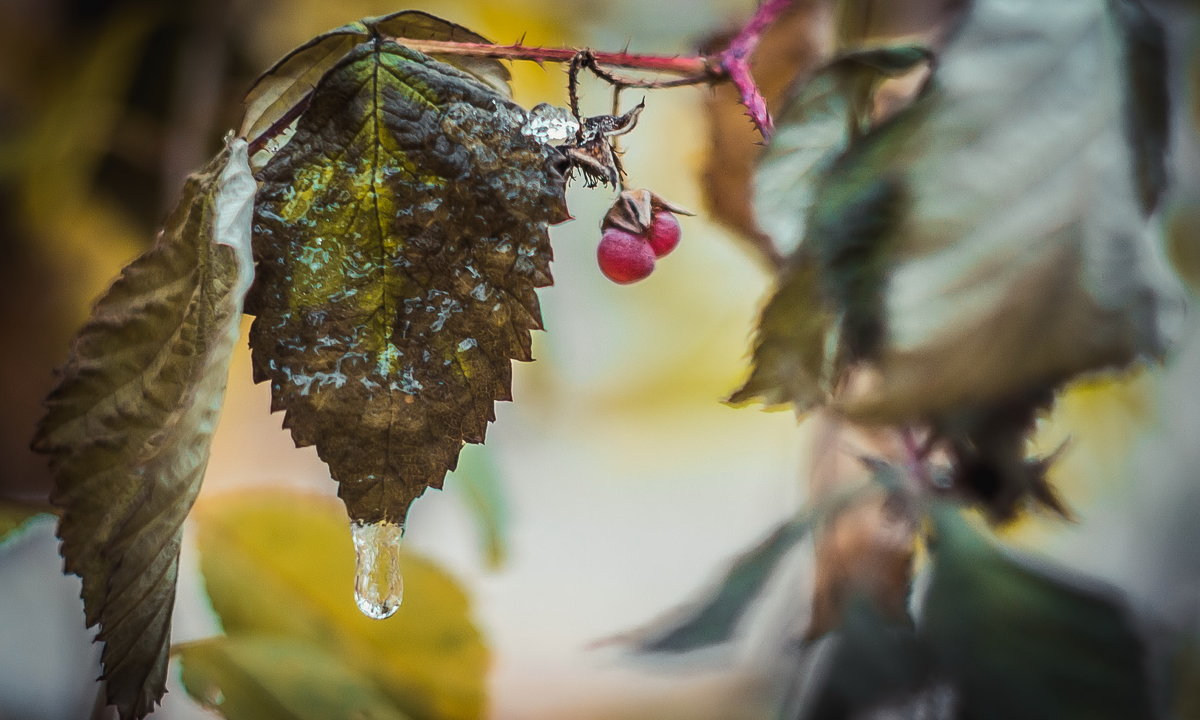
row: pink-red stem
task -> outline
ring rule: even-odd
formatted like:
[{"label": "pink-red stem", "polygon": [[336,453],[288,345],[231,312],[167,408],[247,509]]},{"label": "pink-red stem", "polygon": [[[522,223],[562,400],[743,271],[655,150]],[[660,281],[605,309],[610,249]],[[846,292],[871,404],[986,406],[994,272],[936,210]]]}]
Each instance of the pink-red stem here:
[{"label": "pink-red stem", "polygon": [[765,140],[769,140],[773,132],[774,126],[765,101],[750,71],[750,59],[760,42],[763,34],[791,4],[793,0],[766,0],[732,40],[729,45],[720,55],[720,68],[737,89],[750,117]]},{"label": "pink-red stem", "polygon": [[[570,62],[580,51],[575,49],[524,46],[519,44],[511,45],[498,45],[430,40],[418,40],[402,38],[404,46],[430,54],[455,55],[541,62]],[[598,63],[610,66],[681,75],[703,76],[718,79],[721,74],[714,59],[706,56],[667,56],[591,51]]]},{"label": "pink-red stem", "polygon": [[[713,83],[727,80],[735,86],[750,117],[764,139],[769,139],[773,131],[773,123],[764,99],[750,71],[750,59],[760,42],[763,34],[787,9],[794,0],[765,0],[722,52],[711,56],[667,56],[591,51],[597,64],[682,76],[677,81],[647,82],[644,87],[669,87],[688,84]],[[402,39],[405,45],[421,52],[446,55],[458,55],[541,62],[570,62],[580,51],[569,48],[532,47],[521,45],[496,45],[447,41]]]},{"label": "pink-red stem", "polygon": [[[750,72],[749,59],[761,40],[762,35],[778,18],[793,0],[766,0],[724,50],[716,55],[670,56],[591,51],[596,64],[679,76],[676,80],[642,82],[635,79],[622,79],[621,85],[631,87],[663,88],[684,85],[728,81],[734,84],[753,122],[765,140],[769,138],[774,127],[765,102]],[[521,44],[505,45],[420,39],[395,38],[406,46],[418,51],[432,54],[453,55],[539,62],[571,62],[581,51],[571,48],[530,47]],[[303,111],[305,104],[300,103],[286,116],[257,138],[251,138],[251,153],[256,152],[265,146],[266,142]]]}]

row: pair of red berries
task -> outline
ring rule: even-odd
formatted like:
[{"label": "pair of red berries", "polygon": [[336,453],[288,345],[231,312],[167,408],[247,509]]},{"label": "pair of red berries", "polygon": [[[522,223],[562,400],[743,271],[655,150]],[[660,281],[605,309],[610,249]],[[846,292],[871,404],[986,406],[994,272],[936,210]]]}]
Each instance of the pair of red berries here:
[{"label": "pair of red berries", "polygon": [[669,203],[645,189],[622,192],[602,223],[602,237],[597,250],[597,260],[602,273],[617,284],[628,284],[644,279],[652,273],[657,259],[667,255],[678,245],[681,235],[681,227],[675,213],[693,214]]}]

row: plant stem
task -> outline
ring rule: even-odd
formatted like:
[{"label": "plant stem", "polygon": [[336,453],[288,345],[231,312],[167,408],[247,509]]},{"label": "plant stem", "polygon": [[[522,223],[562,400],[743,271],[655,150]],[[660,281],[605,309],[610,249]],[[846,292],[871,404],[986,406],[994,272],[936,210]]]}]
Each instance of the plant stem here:
[{"label": "plant stem", "polygon": [[726,51],[722,54],[727,56],[748,57],[757,47],[765,31],[776,22],[786,9],[792,4],[793,0],[767,0],[761,4],[756,12],[731,41]]},{"label": "plant stem", "polygon": [[[398,38],[407,47],[429,54],[455,55],[541,62],[569,62],[581,52],[571,48],[560,48],[527,46],[519,44],[506,45]],[[591,51],[597,63],[610,66],[686,76],[696,76],[698,82],[719,80],[723,76],[716,58],[708,56],[669,56]]]},{"label": "plant stem", "polygon": [[923,443],[919,440],[915,428],[906,425],[897,430],[905,455],[905,460],[909,473],[916,482],[918,491],[923,494],[931,491],[934,487],[933,473],[928,462],[929,447],[928,442]]},{"label": "plant stem", "polygon": [[[723,51],[714,55],[668,56],[635,54],[624,52],[587,51],[598,74],[602,73],[600,65],[681,76],[676,80],[661,81],[620,78],[614,85],[628,87],[660,88],[729,81],[736,87],[750,117],[764,139],[769,139],[773,131],[773,124],[764,99],[750,71],[749,61],[767,29],[776,22],[794,0],[765,0]],[[539,62],[573,62],[582,51],[569,48],[532,47],[521,44],[506,45],[400,38],[396,38],[412,49],[431,54],[456,55]]]},{"label": "plant stem", "polygon": [[764,33],[783,13],[792,4],[792,0],[765,0],[720,55],[720,68],[737,89],[750,117],[765,140],[769,140],[773,132],[774,126],[765,101],[750,71],[749,61],[760,42]]}]

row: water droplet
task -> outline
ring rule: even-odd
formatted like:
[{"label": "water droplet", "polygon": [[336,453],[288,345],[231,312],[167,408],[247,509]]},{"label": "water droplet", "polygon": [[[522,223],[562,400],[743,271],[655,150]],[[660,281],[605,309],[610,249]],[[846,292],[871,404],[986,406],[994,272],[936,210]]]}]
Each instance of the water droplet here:
[{"label": "water droplet", "polygon": [[573,138],[579,128],[579,124],[568,109],[543,103],[534,107],[529,113],[528,118],[521,129],[522,134],[529,136],[544,144],[561,144]]},{"label": "water droplet", "polygon": [[357,558],[355,586],[356,603],[363,614],[374,619],[384,619],[394,614],[401,604],[403,596],[403,582],[399,565],[401,541],[404,533],[404,525],[390,522],[363,523],[355,521],[350,525]]}]

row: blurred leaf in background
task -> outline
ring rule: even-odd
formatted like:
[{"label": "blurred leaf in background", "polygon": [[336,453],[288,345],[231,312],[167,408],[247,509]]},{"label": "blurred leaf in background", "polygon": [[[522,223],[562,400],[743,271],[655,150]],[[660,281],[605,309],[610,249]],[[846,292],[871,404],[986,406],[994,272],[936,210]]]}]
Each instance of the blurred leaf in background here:
[{"label": "blurred leaf in background", "polygon": [[510,512],[505,481],[500,470],[485,448],[477,446],[468,446],[463,449],[458,467],[451,475],[451,482],[465,496],[466,502],[475,522],[479,539],[480,551],[486,566],[491,570],[500,570],[505,563],[509,552]]},{"label": "blurred leaf in background", "polygon": [[1007,718],[1110,718],[1114,720],[1154,717],[1144,643],[1118,590],[1071,575],[1064,569],[1018,559],[993,544],[958,510],[944,504],[934,508],[933,574],[920,617],[920,634],[929,644],[944,673],[954,680],[961,694],[962,709],[972,718],[1003,720]]},{"label": "blurred leaf in background", "polygon": [[[353,600],[354,558],[344,508],[335,500],[293,493],[260,491],[224,494],[200,500],[195,511],[202,572],[209,595],[227,637],[178,648],[188,690],[198,701],[212,705],[216,697],[237,698],[237,705],[217,705],[228,718],[285,718],[291,715],[257,715],[264,708],[282,709],[302,705],[307,692],[325,703],[343,688],[355,701],[341,707],[346,718],[354,707],[388,708],[412,720],[465,720],[482,716],[485,703],[485,680],[490,654],[472,619],[469,600],[457,582],[431,562],[407,551],[400,556],[407,598],[397,614],[383,621],[362,616]],[[300,647],[312,665],[299,661],[281,667],[276,660],[289,647]],[[317,671],[329,667],[328,676]]]},{"label": "blurred leaf in background", "polygon": [[230,719],[265,720],[404,720],[408,719],[370,679],[318,646],[277,636],[239,635],[196,642],[181,647],[176,651],[183,661],[183,683],[193,697]]},{"label": "blurred leaf in background", "polygon": [[644,627],[613,638],[613,642],[629,643],[637,653],[683,653],[729,642],[734,638],[739,625],[753,604],[761,598],[766,587],[784,559],[812,531],[813,519],[806,513],[779,526],[759,542],[741,553],[713,584],[688,603],[670,612],[668,616],[657,620]]}]

